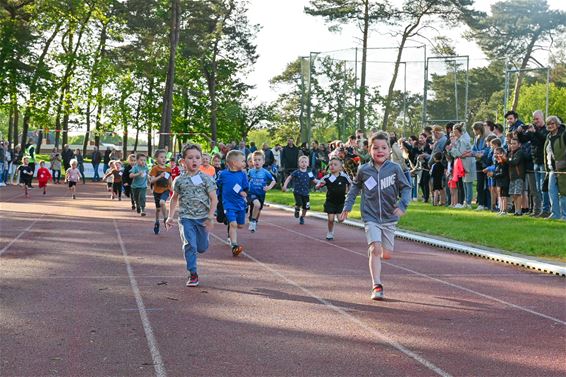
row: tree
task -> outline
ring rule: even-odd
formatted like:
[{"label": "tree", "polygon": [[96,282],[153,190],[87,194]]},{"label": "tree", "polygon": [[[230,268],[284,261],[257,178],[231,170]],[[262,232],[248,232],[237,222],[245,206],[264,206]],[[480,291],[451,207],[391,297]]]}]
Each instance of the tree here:
[{"label": "tree", "polygon": [[507,0],[495,3],[491,7],[491,15],[481,13],[465,18],[471,29],[467,37],[476,41],[488,57],[493,60],[503,57],[507,58],[513,68],[519,70],[515,83],[513,101],[511,109],[516,111],[519,101],[520,90],[524,76],[524,71],[531,61],[540,67],[544,66],[535,58],[535,52],[539,50],[548,50],[554,37],[564,32],[566,23],[566,12],[549,9],[547,0]]},{"label": "tree", "polygon": [[416,36],[421,36],[424,29],[430,26],[429,23],[435,18],[439,18],[444,21],[453,24],[461,18],[463,14],[467,14],[473,12],[468,8],[473,2],[473,0],[406,0],[400,9],[392,11],[395,23],[401,27],[401,31],[397,33],[401,38],[395,63],[393,75],[385,98],[382,128],[384,130],[387,128],[389,115],[391,110],[392,97],[402,57],[403,51],[408,40]]},{"label": "tree", "polygon": [[340,31],[340,24],[354,23],[358,25],[362,34],[362,60],[359,95],[360,95],[359,110],[359,127],[365,132],[366,100],[366,78],[367,56],[368,41],[370,25],[389,18],[390,14],[387,10],[388,4],[384,1],[360,0],[311,0],[308,6],[304,8],[306,13],[315,16],[319,16],[324,18],[326,22],[330,23],[330,31]]},{"label": "tree", "polygon": [[179,39],[180,29],[181,9],[179,0],[171,0],[171,17],[170,36],[169,57],[167,73],[167,77],[163,99],[162,115],[160,131],[159,147],[163,148],[166,146],[171,147],[170,143],[171,141],[170,135],[173,106],[173,87],[175,75],[175,60]]}]

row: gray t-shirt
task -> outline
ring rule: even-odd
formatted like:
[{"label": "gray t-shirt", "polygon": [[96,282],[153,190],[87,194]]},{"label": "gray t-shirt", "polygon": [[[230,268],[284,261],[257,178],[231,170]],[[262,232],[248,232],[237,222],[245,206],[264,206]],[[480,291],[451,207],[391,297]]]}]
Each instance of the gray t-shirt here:
[{"label": "gray t-shirt", "polygon": [[198,219],[202,219],[208,217],[210,206],[210,202],[209,193],[217,190],[216,184],[211,177],[199,171],[196,175],[192,176],[184,174],[176,178],[173,184],[173,190],[179,197],[179,218]]}]

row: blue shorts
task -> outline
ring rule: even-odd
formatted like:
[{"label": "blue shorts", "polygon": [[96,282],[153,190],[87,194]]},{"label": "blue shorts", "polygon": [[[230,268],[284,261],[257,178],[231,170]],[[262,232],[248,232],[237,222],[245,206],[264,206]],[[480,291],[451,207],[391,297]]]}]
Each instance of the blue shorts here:
[{"label": "blue shorts", "polygon": [[160,201],[167,201],[169,197],[170,193],[170,192],[168,189],[166,192],[160,193],[153,192],[154,199],[156,207],[156,208],[160,208]]},{"label": "blue shorts", "polygon": [[233,222],[237,222],[237,224],[241,225],[245,224],[246,212],[245,210],[241,210],[229,209],[224,211],[226,218],[229,223]]},{"label": "blue shorts", "polygon": [[247,198],[248,200],[248,204],[250,207],[253,206],[253,201],[258,200],[260,203],[260,210],[263,209],[264,204],[266,196],[266,195],[249,194]]}]

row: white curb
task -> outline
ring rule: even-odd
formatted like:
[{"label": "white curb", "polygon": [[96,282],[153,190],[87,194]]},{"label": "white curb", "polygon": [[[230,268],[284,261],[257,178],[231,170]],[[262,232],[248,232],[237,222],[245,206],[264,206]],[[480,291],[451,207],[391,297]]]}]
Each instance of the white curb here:
[{"label": "white curb", "polygon": [[[540,272],[559,276],[566,277],[566,265],[559,265],[548,262],[515,255],[511,255],[488,250],[477,247],[464,244],[449,240],[445,240],[401,230],[396,230],[396,236],[402,239],[425,244],[436,247],[488,259],[499,262],[534,270]],[[288,206],[265,202],[269,207],[290,212],[294,212],[294,208]],[[364,225],[361,221],[351,220],[345,220],[343,224],[363,229]],[[319,212],[311,211],[306,216],[324,220],[327,220],[327,215]]]}]

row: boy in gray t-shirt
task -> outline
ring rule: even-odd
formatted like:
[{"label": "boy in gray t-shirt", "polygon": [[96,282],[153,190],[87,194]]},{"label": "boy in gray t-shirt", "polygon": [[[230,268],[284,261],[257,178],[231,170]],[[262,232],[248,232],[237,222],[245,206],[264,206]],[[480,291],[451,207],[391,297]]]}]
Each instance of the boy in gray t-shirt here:
[{"label": "boy in gray t-shirt", "polygon": [[187,144],[183,149],[181,162],[186,173],[176,178],[173,184],[173,195],[170,202],[170,214],[165,227],[170,228],[174,223],[173,217],[178,206],[179,209],[179,218],[178,222],[189,277],[186,286],[195,287],[199,285],[197,270],[197,255],[208,250],[208,233],[212,229],[214,212],[217,206],[216,185],[212,178],[199,170],[202,160],[201,148],[194,144]]}]

